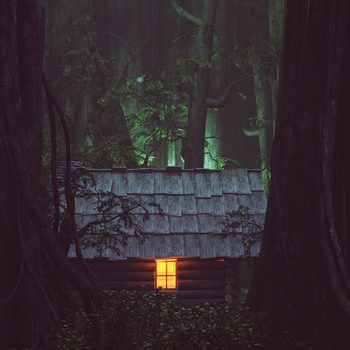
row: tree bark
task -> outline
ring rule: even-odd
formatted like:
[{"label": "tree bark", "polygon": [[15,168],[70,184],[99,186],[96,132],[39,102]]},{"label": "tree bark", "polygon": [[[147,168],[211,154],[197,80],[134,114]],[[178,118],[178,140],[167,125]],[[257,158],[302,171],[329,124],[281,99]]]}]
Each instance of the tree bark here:
[{"label": "tree bark", "polygon": [[[202,168],[204,164],[205,129],[207,110],[207,101],[209,89],[209,83],[212,48],[213,28],[216,4],[216,0],[204,0],[201,17],[197,18],[189,14],[181,8],[173,5],[176,11],[183,18],[192,22],[198,27],[195,48],[196,55],[193,70],[193,87],[190,93],[189,103],[188,122],[187,135],[183,142],[183,155],[185,164],[185,168]],[[170,1],[174,4],[176,2]]]},{"label": "tree bark", "polygon": [[0,251],[0,349],[20,348],[47,349],[50,336],[60,329],[60,301],[65,295],[65,282],[69,280],[85,297],[86,304],[92,297],[92,287],[71,268],[47,222],[47,211],[43,200],[41,176],[42,134],[42,92],[41,88],[42,56],[42,45],[40,25],[39,5],[37,1],[29,0],[5,0],[0,2],[0,11],[2,18],[0,22],[0,74],[1,78],[0,91],[0,182],[2,187],[0,197],[0,222],[1,228]]},{"label": "tree bark", "polygon": [[[284,12],[284,0],[269,0],[268,5],[269,34],[270,39],[271,43],[279,52],[280,50],[282,32]],[[276,112],[277,104],[278,85],[279,77],[279,66],[277,65],[271,72],[271,77],[270,81],[272,97],[272,113],[273,133],[274,135],[275,129]]]},{"label": "tree bark", "polygon": [[294,0],[286,2],[286,20],[281,65],[280,92],[278,96],[276,137],[272,149],[272,178],[261,255],[248,298],[248,302],[255,311],[269,311],[276,327],[284,329],[290,328],[300,335],[312,338],[316,343],[316,349],[347,349],[349,342],[350,309],[349,266],[348,219],[350,198],[348,181],[349,175],[350,148],[349,139],[346,135],[349,124],[350,109],[347,94],[347,86],[350,76],[348,64],[350,57],[350,47],[347,39],[350,34],[350,2],[343,0],[336,0],[331,2]]},{"label": "tree bark", "polygon": [[[254,77],[255,94],[256,108],[256,121],[257,135],[259,143],[260,157],[260,166],[262,174],[263,184],[265,192],[268,193],[268,190],[270,178],[270,150],[272,133],[270,132],[271,126],[271,116],[272,112],[271,108],[271,101],[270,86],[265,76],[261,73],[257,73]],[[253,67],[254,71],[256,71],[257,67]]]}]

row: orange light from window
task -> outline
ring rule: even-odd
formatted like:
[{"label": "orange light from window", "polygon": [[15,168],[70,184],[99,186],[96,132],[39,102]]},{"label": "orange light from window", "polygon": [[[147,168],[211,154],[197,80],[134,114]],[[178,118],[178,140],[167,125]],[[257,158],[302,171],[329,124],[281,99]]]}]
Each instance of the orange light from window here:
[{"label": "orange light from window", "polygon": [[172,259],[168,259],[164,260],[156,260],[156,288],[171,289],[177,288],[176,287],[177,282],[176,271],[176,260]]}]

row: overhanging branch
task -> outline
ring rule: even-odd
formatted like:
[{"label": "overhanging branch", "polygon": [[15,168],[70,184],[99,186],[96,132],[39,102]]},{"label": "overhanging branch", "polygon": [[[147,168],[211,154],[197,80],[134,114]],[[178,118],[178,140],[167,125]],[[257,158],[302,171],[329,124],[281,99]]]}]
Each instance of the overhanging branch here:
[{"label": "overhanging branch", "polygon": [[248,76],[234,81],[229,84],[225,91],[220,97],[216,98],[208,98],[206,102],[207,107],[210,108],[219,108],[224,106],[227,102],[230,96],[232,90],[235,86],[244,81],[248,80],[252,78],[257,74],[266,66],[272,64],[272,62],[266,62],[262,64],[261,64],[259,68],[254,72]]},{"label": "overhanging branch", "polygon": [[243,132],[245,136],[252,137],[256,137],[260,136],[261,132],[262,134],[262,129],[260,128],[258,129],[243,129]]},{"label": "overhanging branch", "polygon": [[202,24],[202,20],[199,18],[194,16],[189,13],[183,8],[177,4],[174,0],[169,0],[169,1],[173,7],[176,13],[182,18],[198,26],[201,26]]}]

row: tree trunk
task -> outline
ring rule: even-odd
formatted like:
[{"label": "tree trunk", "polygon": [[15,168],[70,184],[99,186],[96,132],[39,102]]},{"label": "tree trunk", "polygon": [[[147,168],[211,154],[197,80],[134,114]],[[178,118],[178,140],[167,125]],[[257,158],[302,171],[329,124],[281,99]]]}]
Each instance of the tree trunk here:
[{"label": "tree trunk", "polygon": [[213,29],[216,1],[214,0],[204,0],[203,7],[197,34],[195,48],[196,55],[193,70],[193,87],[190,93],[187,134],[183,146],[183,155],[186,168],[202,168],[204,164],[205,127],[206,123],[207,107],[207,101],[209,89],[209,76],[211,62],[212,48]]},{"label": "tree trunk", "polygon": [[[272,131],[273,109],[273,95],[271,82],[270,80],[274,81],[274,79],[269,79],[268,74],[265,70],[258,71],[264,61],[270,56],[265,54],[267,53],[257,51],[251,58],[251,65],[254,72],[259,71],[254,77],[254,79],[256,110],[256,119],[255,124],[256,132],[254,136],[258,136],[260,156],[260,166],[262,173],[264,189],[267,194],[268,190],[270,178],[270,152],[273,135]],[[262,5],[262,9],[255,10],[255,15],[257,18],[261,17],[261,10],[264,15],[256,24],[255,43],[265,42],[269,42],[269,27],[268,23],[270,12],[266,5]],[[269,67],[272,72],[276,67]]]},{"label": "tree trunk", "polygon": [[86,140],[86,136],[88,116],[89,110],[89,97],[87,91],[82,85],[81,88],[77,93],[78,94],[76,103],[72,112],[73,116],[72,121],[72,150],[73,156],[79,157],[82,149],[85,144]]},{"label": "tree trunk", "polygon": [[[268,5],[269,34],[270,40],[272,45],[277,51],[277,53],[280,52],[281,38],[282,34],[284,5],[284,0],[269,0]],[[277,105],[278,82],[279,80],[279,65],[275,66],[271,72],[271,76],[270,81],[272,97],[272,117],[271,115],[273,126],[273,136],[275,132],[276,109]]]},{"label": "tree trunk", "polygon": [[[37,234],[33,234],[35,224],[30,217],[28,200],[34,200],[34,194],[39,193],[41,144],[41,107],[40,100],[41,90],[39,14],[37,4],[30,1],[2,1],[0,7],[3,19],[0,23],[0,73],[2,80],[0,88],[1,120],[0,159],[1,163],[0,180],[2,187],[0,201],[1,235],[1,303],[0,326],[0,347],[6,349],[15,346],[23,347],[30,344],[33,339],[36,344],[42,334],[47,328],[40,329],[36,319],[46,320],[50,315],[47,309],[42,307],[44,301],[31,274],[40,270],[39,258],[40,244]],[[33,183],[31,188],[24,188],[27,183]],[[53,325],[51,320],[48,324],[48,328]]]},{"label": "tree trunk", "polygon": [[294,0],[286,2],[286,16],[277,117],[277,129],[272,151],[272,175],[268,207],[261,255],[248,298],[248,302],[255,311],[270,311],[275,326],[283,329],[290,328],[298,334],[313,338],[317,349],[347,349],[350,339],[348,328],[350,324],[350,287],[348,270],[349,242],[348,224],[350,195],[348,180],[350,173],[350,143],[348,135],[350,109],[347,94],[347,86],[350,76],[349,64],[350,48],[348,40],[350,33],[350,2],[343,0],[335,0],[331,2]]},{"label": "tree trunk", "polygon": [[[272,133],[270,132],[271,126],[271,99],[270,86],[266,78],[263,73],[257,73],[254,77],[256,108],[257,113],[256,118],[256,126],[259,143],[260,157],[260,165],[262,174],[264,189],[267,194],[270,178],[270,167],[269,163],[270,159],[270,150]],[[254,72],[259,68],[254,66]]]},{"label": "tree trunk", "polygon": [[60,326],[59,301],[65,293],[65,281],[68,280],[89,298],[92,294],[91,286],[73,270],[65,257],[47,223],[47,211],[43,202],[41,178],[42,132],[41,88],[42,64],[42,41],[39,23],[39,3],[32,0],[5,0],[0,2],[0,11],[2,18],[0,22],[0,74],[2,78],[0,86],[0,182],[2,186],[0,197],[0,224],[1,228],[0,251],[0,349],[20,348],[47,349],[49,336],[58,331]]}]

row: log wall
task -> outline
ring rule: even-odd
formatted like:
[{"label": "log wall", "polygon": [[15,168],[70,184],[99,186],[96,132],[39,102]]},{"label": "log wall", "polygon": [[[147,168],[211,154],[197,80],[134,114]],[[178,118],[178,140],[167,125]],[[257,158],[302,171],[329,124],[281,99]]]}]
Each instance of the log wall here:
[{"label": "log wall", "polygon": [[179,300],[185,301],[189,303],[194,303],[206,301],[213,302],[218,302],[223,300],[224,296],[224,261],[217,259],[177,259],[178,288],[176,294]]},{"label": "log wall", "polygon": [[[177,295],[178,300],[187,303],[210,302],[218,302],[222,301],[231,302],[237,298],[238,278],[237,265],[234,259],[217,259],[179,258],[177,261],[177,290],[162,290],[161,293],[173,293]],[[87,260],[90,267],[102,281],[105,287],[115,290],[124,290],[150,291],[155,289],[155,278],[156,262],[152,259],[130,259],[119,261],[113,261],[104,258]]]}]

